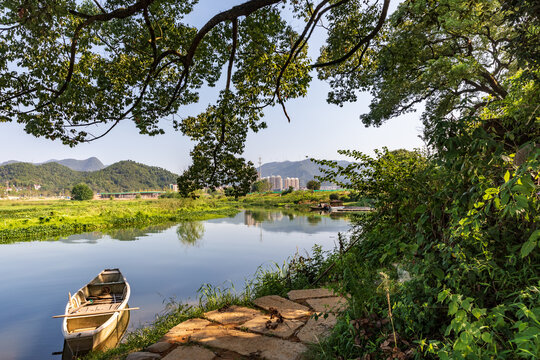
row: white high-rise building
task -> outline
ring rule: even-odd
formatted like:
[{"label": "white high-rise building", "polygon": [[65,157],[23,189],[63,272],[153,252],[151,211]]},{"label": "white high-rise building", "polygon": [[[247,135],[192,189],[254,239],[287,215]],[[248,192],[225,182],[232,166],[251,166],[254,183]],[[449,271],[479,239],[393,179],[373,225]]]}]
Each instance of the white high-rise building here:
[{"label": "white high-rise building", "polygon": [[299,190],[299,179],[297,178],[293,178],[287,177],[283,182],[283,189],[288,189],[289,187],[293,187],[294,190]]}]

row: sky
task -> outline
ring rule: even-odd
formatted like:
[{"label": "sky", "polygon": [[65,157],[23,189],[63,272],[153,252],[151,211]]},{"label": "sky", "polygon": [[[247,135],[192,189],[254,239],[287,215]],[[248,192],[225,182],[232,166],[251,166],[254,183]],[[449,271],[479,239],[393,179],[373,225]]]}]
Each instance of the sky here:
[{"label": "sky", "polygon": [[[291,123],[287,121],[280,108],[267,109],[264,119],[269,127],[257,133],[249,133],[243,157],[257,164],[260,156],[263,164],[275,161],[296,161],[311,157],[321,159],[347,159],[336,154],[338,149],[354,149],[373,155],[373,150],[385,146],[392,150],[402,148],[410,150],[424,146],[420,136],[422,132],[420,117],[421,111],[403,115],[387,122],[379,128],[372,127],[366,128],[359,119],[360,115],[368,111],[371,97],[368,93],[359,95],[357,102],[340,107],[328,104],[326,98],[329,87],[326,83],[319,81],[313,72],[313,79],[307,97],[292,100],[287,103],[287,110],[291,118]],[[25,133],[22,125],[14,123],[0,123],[0,162],[11,160],[30,162],[42,162],[52,159],[63,159],[67,158],[84,159],[95,156],[107,165],[123,160],[132,160],[149,165],[157,166],[179,173],[187,169],[191,162],[189,152],[193,144],[189,139],[173,129],[172,124],[166,121],[160,122],[166,134],[153,137],[140,135],[132,122],[125,121],[102,139],[71,148],[59,142],[35,137]],[[216,1],[204,0],[197,5],[189,23],[199,27],[216,13],[243,1],[233,0]],[[196,114],[209,104],[215,102],[219,88],[209,89],[201,90],[199,103],[180,109],[178,116],[183,117]],[[309,53],[314,56],[324,40],[324,34],[316,34]],[[302,30],[298,24],[297,31]]]}]

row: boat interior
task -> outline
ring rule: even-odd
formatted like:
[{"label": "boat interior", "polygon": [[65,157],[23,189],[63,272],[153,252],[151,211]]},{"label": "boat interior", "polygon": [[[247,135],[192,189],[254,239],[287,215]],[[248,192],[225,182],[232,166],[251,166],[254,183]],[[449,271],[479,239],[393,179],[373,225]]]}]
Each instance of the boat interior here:
[{"label": "boat interior", "polygon": [[[116,310],[120,307],[126,296],[127,288],[124,278],[119,270],[114,269],[103,271],[89,283],[77,292],[70,303],[69,309],[67,314],[90,315],[97,313]],[[67,329],[69,333],[92,330],[96,329],[114,314],[112,313],[102,315],[73,317],[67,319]]]}]

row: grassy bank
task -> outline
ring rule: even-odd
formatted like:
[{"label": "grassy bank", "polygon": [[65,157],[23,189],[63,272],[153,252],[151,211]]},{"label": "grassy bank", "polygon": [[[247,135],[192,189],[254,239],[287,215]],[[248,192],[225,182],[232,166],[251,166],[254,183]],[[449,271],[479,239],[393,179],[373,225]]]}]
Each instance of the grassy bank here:
[{"label": "grassy bank", "polygon": [[221,196],[205,196],[198,199],[166,198],[151,200],[137,200],[115,201],[105,200],[75,201],[61,200],[35,201],[21,200],[0,202],[0,244],[18,241],[46,239],[90,231],[103,231],[128,227],[138,227],[190,220],[202,220],[235,214],[239,209],[252,208],[276,208],[306,211],[322,202],[328,202],[331,194],[344,200],[347,205],[363,205],[347,192],[324,192],[296,191],[285,195],[271,193],[263,194],[251,194],[238,200]]},{"label": "grassy bank", "polygon": [[25,240],[34,240],[90,231],[113,229],[128,227],[153,225],[168,222],[176,222],[188,220],[200,220],[233,215],[238,211],[235,207],[222,201],[209,199],[200,200],[184,199],[158,199],[154,200],[110,201],[84,201],[80,202],[60,200],[46,201],[0,201],[0,243],[7,243]]},{"label": "grassy bank", "polygon": [[271,193],[259,194],[257,193],[249,194],[243,198],[239,199],[236,203],[246,207],[284,208],[290,208],[301,211],[309,211],[311,206],[316,206],[321,202],[329,202],[332,195],[344,201],[344,205],[355,206],[365,206],[370,204],[360,199],[354,194],[352,194],[348,191],[324,191],[314,192],[307,190],[300,190],[282,195],[278,193]]}]

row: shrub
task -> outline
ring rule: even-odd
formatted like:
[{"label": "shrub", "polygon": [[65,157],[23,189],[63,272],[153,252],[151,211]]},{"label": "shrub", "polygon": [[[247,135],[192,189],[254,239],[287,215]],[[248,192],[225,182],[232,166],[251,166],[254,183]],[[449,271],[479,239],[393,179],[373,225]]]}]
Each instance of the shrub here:
[{"label": "shrub", "polygon": [[309,180],[306,185],[307,189],[312,190],[319,190],[321,186],[321,183],[319,181],[313,180]]},{"label": "shrub", "polygon": [[74,186],[71,191],[71,196],[72,200],[76,200],[80,201],[85,200],[90,200],[92,199],[94,194],[93,193],[92,189],[87,185],[83,183],[81,183]]}]

